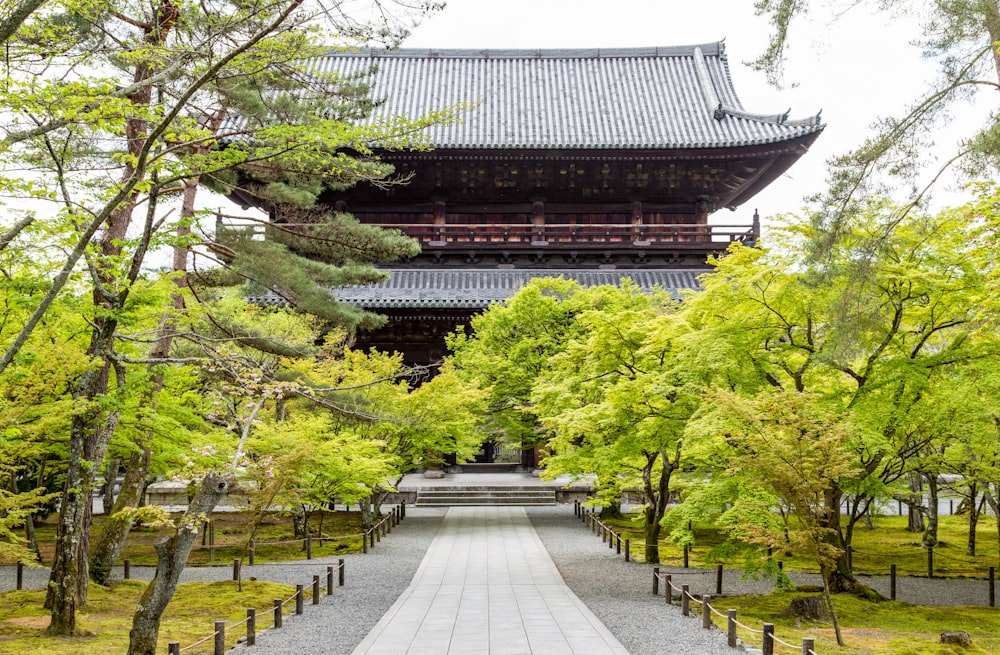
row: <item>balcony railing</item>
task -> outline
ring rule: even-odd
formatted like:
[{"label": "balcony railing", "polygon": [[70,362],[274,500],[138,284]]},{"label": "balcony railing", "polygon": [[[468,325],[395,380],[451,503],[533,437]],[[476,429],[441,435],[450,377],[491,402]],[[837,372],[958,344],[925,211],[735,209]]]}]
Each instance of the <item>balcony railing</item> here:
[{"label": "balcony railing", "polygon": [[578,248],[626,245],[637,248],[663,246],[716,247],[722,248],[733,242],[753,243],[758,238],[755,229],[741,226],[677,224],[634,225],[608,224],[575,225],[565,224],[526,225],[505,224],[380,224],[380,227],[397,229],[420,242],[426,249],[488,244],[500,247],[523,247],[572,246]]}]

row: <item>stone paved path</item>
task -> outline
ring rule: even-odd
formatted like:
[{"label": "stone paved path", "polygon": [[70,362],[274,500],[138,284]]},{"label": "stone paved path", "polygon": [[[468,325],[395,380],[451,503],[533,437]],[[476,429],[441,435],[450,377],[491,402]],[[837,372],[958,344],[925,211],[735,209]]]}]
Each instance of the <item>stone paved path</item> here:
[{"label": "stone paved path", "polygon": [[459,652],[463,655],[543,654],[548,655],[627,655],[627,651],[565,584],[521,507],[451,508],[410,586],[353,653],[357,655],[440,655]]}]

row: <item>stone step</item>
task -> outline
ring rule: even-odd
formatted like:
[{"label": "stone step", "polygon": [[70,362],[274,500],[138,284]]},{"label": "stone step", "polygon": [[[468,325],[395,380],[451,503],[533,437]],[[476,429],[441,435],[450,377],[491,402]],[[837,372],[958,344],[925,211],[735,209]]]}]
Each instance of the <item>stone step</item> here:
[{"label": "stone step", "polygon": [[440,488],[432,489],[422,489],[417,492],[415,506],[488,505],[551,505],[556,504],[555,491],[551,489],[540,489],[536,488],[492,488],[478,489],[458,488],[444,489]]}]

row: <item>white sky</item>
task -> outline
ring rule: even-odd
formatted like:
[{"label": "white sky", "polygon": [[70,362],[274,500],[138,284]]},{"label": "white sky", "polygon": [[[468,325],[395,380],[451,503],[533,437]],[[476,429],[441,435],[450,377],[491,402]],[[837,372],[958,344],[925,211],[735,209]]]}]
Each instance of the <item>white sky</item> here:
[{"label": "white sky", "polygon": [[[744,65],[765,50],[770,30],[766,21],[754,16],[752,0],[503,0],[447,0],[447,7],[418,25],[402,46],[417,48],[576,48],[686,45],[725,40],[735,87],[747,111],[774,114],[791,108],[791,118],[802,118],[820,111],[827,128],[810,150],[787,174],[738,210],[732,221],[744,224],[757,206],[763,217],[800,210],[803,197],[823,191],[826,159],[860,143],[876,117],[901,112],[937,73],[933,63],[922,59],[918,50],[907,43],[918,34],[918,25],[871,12],[863,5],[832,21],[826,12],[818,12],[797,24],[788,58],[787,88],[779,90],[768,85],[764,76]],[[947,153],[957,137],[942,135],[937,141]],[[714,221],[727,223],[725,211],[716,214]]]}]

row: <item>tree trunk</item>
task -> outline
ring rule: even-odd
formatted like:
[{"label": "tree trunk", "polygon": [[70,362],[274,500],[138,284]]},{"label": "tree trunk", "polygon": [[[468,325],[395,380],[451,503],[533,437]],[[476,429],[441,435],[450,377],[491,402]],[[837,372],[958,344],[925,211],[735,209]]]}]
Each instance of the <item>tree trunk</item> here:
[{"label": "tree trunk", "polygon": [[969,515],[968,530],[967,549],[966,554],[971,557],[976,556],[976,533],[980,512],[978,486],[976,482],[969,483]]},{"label": "tree trunk", "polygon": [[156,573],[146,589],[138,604],[134,615],[127,655],[155,655],[157,639],[162,615],[175,592],[190,552],[195,543],[199,527],[229,488],[230,480],[221,474],[211,473],[204,478],[182,519],[174,535],[156,545],[157,559]]},{"label": "tree trunk", "polygon": [[[293,516],[293,521],[294,539],[306,539],[308,532],[308,512],[306,506],[303,504],[299,504]],[[305,550],[306,546],[303,541],[302,549]]]},{"label": "tree trunk", "polygon": [[119,459],[115,458],[109,459],[105,468],[105,484],[102,495],[102,499],[103,511],[106,516],[112,513],[115,501],[114,490],[118,470],[120,463]]},{"label": "tree trunk", "polygon": [[847,592],[851,593],[855,590],[856,584],[847,550],[848,545],[845,541],[841,525],[841,506],[843,495],[839,487],[831,484],[824,492],[824,502],[826,510],[826,526],[829,530],[827,540],[829,544],[839,551],[828,576],[830,589],[835,593]]},{"label": "tree trunk", "polygon": [[907,531],[914,532],[924,532],[925,529],[922,502],[923,502],[922,476],[918,473],[910,473],[908,476],[910,493],[909,498],[906,502],[908,513],[908,522]]},{"label": "tree trunk", "polygon": [[126,474],[117,500],[102,531],[95,544],[90,555],[90,577],[96,584],[109,585],[111,571],[121,554],[133,521],[122,514],[125,509],[138,507],[144,485],[144,478],[148,468],[150,452],[147,447],[132,452],[126,467]]},{"label": "tree trunk", "polygon": [[[153,434],[152,430],[148,430],[137,441],[126,465],[126,470],[119,496],[109,512],[106,504],[105,512],[112,518],[106,524],[91,554],[90,561],[90,577],[94,582],[104,585],[108,584],[111,570],[121,555],[132,524],[131,520],[116,520],[114,516],[127,508],[136,508],[141,506],[149,469]],[[157,360],[166,359],[169,355],[175,330],[172,316],[168,313],[161,318],[156,340],[150,354],[151,363],[147,367],[147,372],[152,375],[152,385],[143,397],[141,406],[155,410],[157,403],[156,398],[163,388],[165,375],[161,372],[154,372]],[[189,248],[175,247],[172,271],[182,273],[174,281],[179,290],[171,296],[171,306],[178,311],[184,308],[184,300],[180,290],[186,287],[186,272]],[[181,219],[194,217],[198,178],[185,180],[182,204]],[[181,239],[191,233],[183,219],[177,230],[177,237]]]},{"label": "tree trunk", "polygon": [[924,546],[933,547],[937,545],[938,541],[939,512],[938,508],[939,494],[939,487],[936,475],[932,474],[927,476],[928,493],[927,514],[927,524],[923,539]]}]

